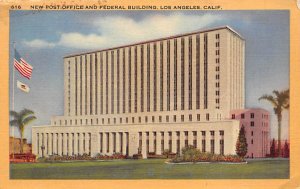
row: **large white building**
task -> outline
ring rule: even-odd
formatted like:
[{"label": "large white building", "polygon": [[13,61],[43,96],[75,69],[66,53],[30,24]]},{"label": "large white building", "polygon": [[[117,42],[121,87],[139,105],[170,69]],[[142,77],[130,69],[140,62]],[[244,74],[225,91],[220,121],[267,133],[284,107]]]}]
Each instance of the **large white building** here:
[{"label": "large white building", "polygon": [[91,52],[66,56],[64,60],[64,115],[52,117],[51,125],[32,127],[32,139],[33,153],[39,156],[46,156],[54,154],[63,155],[71,155],[87,153],[94,157],[97,153],[106,154],[121,153],[131,156],[140,152],[145,159],[149,151],[159,154],[166,150],[179,154],[184,146],[191,144],[203,151],[221,154],[235,154],[235,147],[239,130],[239,121],[230,119],[230,111],[244,108],[244,79],[245,41],[238,33],[229,27],[225,26],[208,30],[199,31],[133,44]]}]

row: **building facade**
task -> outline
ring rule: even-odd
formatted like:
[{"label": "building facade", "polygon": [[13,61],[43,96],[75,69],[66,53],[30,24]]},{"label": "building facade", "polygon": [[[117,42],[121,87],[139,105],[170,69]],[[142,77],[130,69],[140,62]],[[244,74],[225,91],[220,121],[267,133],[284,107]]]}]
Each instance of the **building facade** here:
[{"label": "building facade", "polygon": [[269,112],[263,109],[258,108],[255,108],[251,109],[245,109],[235,110],[231,111],[231,118],[237,120],[239,120],[240,124],[240,127],[244,126],[246,134],[246,136],[248,147],[248,151],[246,157],[252,158],[265,157],[270,153],[270,117]]},{"label": "building facade", "polygon": [[51,154],[68,155],[88,153],[93,156],[99,153],[104,154],[111,154],[119,152],[130,156],[140,152],[145,159],[149,151],[160,155],[165,149],[178,154],[185,145],[192,144],[203,151],[221,154],[235,154],[235,145],[239,129],[239,121],[227,119],[233,109],[243,109],[245,100],[244,81],[245,41],[239,34],[229,27],[223,27],[183,34],[124,46],[68,56],[64,57],[64,115],[52,117],[51,125],[33,127],[32,132],[33,153],[41,156],[43,148],[46,156]]}]

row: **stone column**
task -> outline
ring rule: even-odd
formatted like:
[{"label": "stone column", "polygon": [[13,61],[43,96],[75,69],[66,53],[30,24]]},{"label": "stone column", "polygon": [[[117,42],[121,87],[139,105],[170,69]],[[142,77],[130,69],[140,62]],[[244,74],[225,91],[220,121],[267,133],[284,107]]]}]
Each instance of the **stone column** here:
[{"label": "stone column", "polygon": [[78,134],[76,133],[74,133],[74,155],[78,155],[79,151],[78,153],[78,139],[79,141]]},{"label": "stone column", "polygon": [[55,154],[58,154],[57,143],[57,133],[53,133],[53,152],[51,153]]},{"label": "stone column", "polygon": [[142,155],[145,160],[147,158],[146,145],[146,139],[147,135],[146,137],[146,132],[142,132]]},{"label": "stone column", "polygon": [[68,142],[67,133],[64,133],[63,138],[63,155],[67,155],[68,154],[67,147],[68,143],[67,145]]},{"label": "stone column", "polygon": [[122,148],[123,152],[122,150],[123,155],[126,155],[126,151],[127,139],[127,135],[124,131],[122,134],[122,144],[123,148],[122,146],[123,150]]},{"label": "stone column", "polygon": [[202,142],[201,138],[202,136],[202,132],[201,131],[197,131],[197,138],[196,136],[197,140],[197,149],[199,149],[202,153]]},{"label": "stone column", "polygon": [[176,136],[177,133],[176,132],[172,132],[172,139],[171,137],[172,141],[172,153],[176,153],[177,151],[177,134]]},{"label": "stone column", "polygon": [[73,147],[74,149],[73,141],[74,133],[69,133],[69,141],[68,139],[69,145],[69,151],[68,152],[69,156],[70,156],[74,155],[74,151]]},{"label": "stone column", "polygon": [[62,153],[62,133],[58,133],[58,155],[60,155],[61,157]]},{"label": "stone column", "polygon": [[114,138],[113,136],[114,136],[112,132],[110,132],[109,137],[109,154],[112,155],[113,153],[114,141],[115,143]]},{"label": "stone column", "polygon": [[164,148],[166,151],[166,149],[170,150],[169,147],[169,143],[168,145],[169,139],[169,133],[168,132],[164,132]]},{"label": "stone column", "polygon": [[82,155],[83,155],[84,151],[83,150],[83,133],[79,133],[79,154]]},{"label": "stone column", "polygon": [[105,132],[103,132],[103,145],[102,143],[103,147],[102,153],[104,154],[107,154],[107,133]]},{"label": "stone column", "polygon": [[219,130],[215,130],[215,134],[214,138],[215,142],[214,141],[215,145],[215,154],[220,154],[220,139],[221,139],[220,135],[220,131]]},{"label": "stone column", "polygon": [[49,137],[48,142],[49,145],[47,146],[49,147],[48,152],[49,154],[47,155],[53,155],[53,148],[52,143],[53,145],[53,136],[52,138],[53,133],[49,133]]},{"label": "stone column", "polygon": [[85,153],[90,154],[90,147],[89,149],[90,141],[90,137],[89,133],[86,133],[85,136],[85,147],[86,145],[85,149]]},{"label": "stone column", "polygon": [[185,146],[185,132],[184,131],[180,131],[180,155],[182,152],[181,153],[182,150]]},{"label": "stone column", "polygon": [[43,136],[44,148],[45,146],[44,151],[44,156],[47,157],[48,155],[47,151],[48,153],[48,136],[47,138],[48,134],[49,133],[44,133]]},{"label": "stone column", "polygon": [[116,132],[116,153],[120,153],[121,146],[120,139],[120,133],[118,132]]},{"label": "stone column", "polygon": [[156,145],[157,149],[156,150],[156,154],[161,155],[162,154],[161,149],[161,132],[157,132],[156,135]]},{"label": "stone column", "polygon": [[91,156],[93,157],[97,155],[98,152],[99,154],[99,141],[100,143],[99,139],[100,141],[99,137],[99,133],[98,132],[95,132],[91,133]]},{"label": "stone column", "polygon": [[138,132],[132,132],[128,133],[128,135],[129,136],[127,140],[128,140],[128,155],[131,156],[134,154],[137,154],[138,152],[138,138],[139,140]]},{"label": "stone column", "polygon": [[42,151],[41,147],[43,144],[43,133],[39,133],[39,140],[38,149],[39,155],[38,153],[39,157],[42,157]]},{"label": "stone column", "polygon": [[211,136],[210,131],[206,131],[206,137],[205,135],[206,143],[206,152],[212,153],[211,152],[211,145],[210,142],[212,141],[210,141],[212,137]]},{"label": "stone column", "polygon": [[149,133],[149,152],[154,152],[154,138],[153,133],[151,130]]}]

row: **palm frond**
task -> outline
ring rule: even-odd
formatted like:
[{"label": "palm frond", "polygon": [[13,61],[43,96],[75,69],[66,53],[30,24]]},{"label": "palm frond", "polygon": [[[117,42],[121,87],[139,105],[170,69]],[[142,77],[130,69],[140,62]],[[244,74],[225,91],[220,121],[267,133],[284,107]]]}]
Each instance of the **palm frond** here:
[{"label": "palm frond", "polygon": [[26,125],[37,119],[35,116],[30,116],[26,117],[23,121],[23,125]]},{"label": "palm frond", "polygon": [[18,118],[20,117],[18,112],[14,111],[11,110],[10,112],[10,116],[11,116],[16,119],[20,119]]},{"label": "palm frond", "polygon": [[261,96],[258,100],[265,100],[271,103],[273,106],[274,107],[278,106],[278,104],[276,100],[273,96],[269,95],[265,95]]},{"label": "palm frond", "polygon": [[27,109],[22,109],[24,110],[21,110],[19,114],[21,118],[24,118],[30,115],[34,114],[35,113],[31,110]]},{"label": "palm frond", "polygon": [[11,120],[10,122],[10,126],[14,126],[18,127],[19,125],[19,124],[18,120]]}]

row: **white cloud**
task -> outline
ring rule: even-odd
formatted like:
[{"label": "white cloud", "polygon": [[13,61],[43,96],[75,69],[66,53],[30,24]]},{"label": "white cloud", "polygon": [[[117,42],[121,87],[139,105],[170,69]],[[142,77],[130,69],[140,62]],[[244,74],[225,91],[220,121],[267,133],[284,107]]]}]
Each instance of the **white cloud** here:
[{"label": "white cloud", "polygon": [[222,17],[210,14],[200,15],[190,15],[180,14],[162,15],[159,14],[148,16],[138,21],[131,18],[118,16],[103,17],[96,19],[92,22],[92,26],[96,31],[95,33],[87,34],[75,33],[77,32],[69,33],[61,33],[60,39],[56,42],[52,43],[37,39],[30,42],[26,42],[27,45],[33,47],[34,41],[36,46],[52,47],[56,45],[65,47],[81,49],[99,49],[121,45],[146,40],[153,39],[196,30],[206,27],[216,22],[225,19]]},{"label": "white cloud", "polygon": [[102,46],[112,46],[134,42],[144,40],[159,38],[181,33],[193,31],[210,25],[215,22],[223,19],[221,17],[209,14],[201,15],[193,15],[175,14],[170,15],[153,15],[146,17],[140,21],[136,21],[130,18],[122,17],[119,16],[111,17],[100,18],[93,23],[95,27],[97,27],[99,31],[109,44],[102,44]]},{"label": "white cloud", "polygon": [[61,46],[73,48],[90,49],[99,47],[99,45],[107,43],[106,40],[106,38],[96,34],[92,34],[86,35],[78,33],[63,33],[58,43],[57,44]]},{"label": "white cloud", "polygon": [[44,40],[39,39],[35,39],[31,41],[23,41],[23,43],[27,46],[34,48],[51,48],[55,47],[55,43],[48,42]]}]

